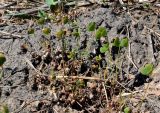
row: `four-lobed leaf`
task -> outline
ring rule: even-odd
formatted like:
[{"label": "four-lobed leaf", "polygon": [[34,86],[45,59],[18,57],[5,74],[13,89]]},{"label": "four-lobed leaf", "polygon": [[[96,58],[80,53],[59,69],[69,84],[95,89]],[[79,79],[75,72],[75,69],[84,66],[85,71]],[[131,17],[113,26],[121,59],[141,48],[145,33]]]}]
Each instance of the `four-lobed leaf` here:
[{"label": "four-lobed leaf", "polygon": [[143,66],[139,69],[139,70],[142,75],[144,75],[149,76],[152,72],[153,70],[153,66],[154,68],[153,64],[147,64]]},{"label": "four-lobed leaf", "polygon": [[87,30],[90,31],[90,32],[95,30],[96,28],[96,23],[94,22],[90,22],[87,27]]}]

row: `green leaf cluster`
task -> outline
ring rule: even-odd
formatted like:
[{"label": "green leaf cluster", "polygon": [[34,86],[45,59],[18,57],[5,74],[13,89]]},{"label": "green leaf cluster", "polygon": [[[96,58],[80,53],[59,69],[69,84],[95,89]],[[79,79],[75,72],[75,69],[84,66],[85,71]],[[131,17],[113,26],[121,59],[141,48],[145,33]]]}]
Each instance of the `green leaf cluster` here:
[{"label": "green leaf cluster", "polygon": [[49,35],[51,33],[51,29],[49,28],[43,28],[42,31],[45,35]]},{"label": "green leaf cluster", "polygon": [[131,113],[131,111],[130,107],[125,107],[124,109],[124,113]]},{"label": "green leaf cluster", "polygon": [[104,43],[100,49],[101,54],[102,53],[106,53],[104,52],[109,51],[109,43],[106,43],[105,45]]},{"label": "green leaf cluster", "polygon": [[4,105],[1,109],[0,113],[9,113],[9,110],[7,105]]},{"label": "green leaf cluster", "polygon": [[152,73],[154,65],[153,67],[153,64],[147,64],[143,66],[139,69],[139,70],[141,74],[148,76]]},{"label": "green leaf cluster", "polygon": [[96,38],[98,41],[101,37],[105,37],[107,35],[107,31],[105,27],[99,27],[96,32]]},{"label": "green leaf cluster", "polygon": [[121,40],[117,37],[115,38],[114,39],[112,43],[113,46],[118,47],[122,47],[120,48],[124,47],[127,47],[128,45],[129,40],[127,39],[129,38],[125,37],[122,39]]},{"label": "green leaf cluster", "polygon": [[95,30],[96,28],[96,23],[94,22],[90,22],[87,27],[87,30],[90,31],[90,32]]}]

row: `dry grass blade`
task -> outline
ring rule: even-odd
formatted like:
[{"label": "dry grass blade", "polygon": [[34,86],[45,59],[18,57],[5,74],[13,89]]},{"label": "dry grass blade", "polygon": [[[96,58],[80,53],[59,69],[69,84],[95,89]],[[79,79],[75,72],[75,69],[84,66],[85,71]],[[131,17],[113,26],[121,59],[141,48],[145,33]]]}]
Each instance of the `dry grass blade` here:
[{"label": "dry grass blade", "polygon": [[100,77],[92,77],[78,76],[56,76],[57,79],[68,78],[76,79],[80,79],[93,80],[100,80],[104,81],[105,80],[98,78]]},{"label": "dry grass blade", "polygon": [[0,31],[0,34],[5,35],[11,36],[13,38],[24,38],[20,35],[12,34],[4,31]]}]

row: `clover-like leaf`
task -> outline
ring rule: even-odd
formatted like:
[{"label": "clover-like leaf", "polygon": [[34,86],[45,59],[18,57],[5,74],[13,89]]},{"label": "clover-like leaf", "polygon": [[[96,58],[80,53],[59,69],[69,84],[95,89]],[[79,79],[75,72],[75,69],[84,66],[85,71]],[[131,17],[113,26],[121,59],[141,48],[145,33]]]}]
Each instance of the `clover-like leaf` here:
[{"label": "clover-like leaf", "polygon": [[34,34],[34,29],[33,28],[29,28],[28,30],[28,34]]},{"label": "clover-like leaf", "polygon": [[139,69],[139,70],[141,74],[148,76],[152,73],[154,65],[153,67],[153,64],[147,64],[143,66]]},{"label": "clover-like leaf", "polygon": [[49,35],[51,33],[51,29],[49,28],[43,28],[42,31],[45,35]]},{"label": "clover-like leaf", "polygon": [[100,39],[101,37],[105,37],[107,35],[107,31],[105,27],[99,27],[96,32],[96,39]]},{"label": "clover-like leaf", "polygon": [[96,27],[96,23],[94,22],[90,22],[87,27],[87,30],[91,32],[92,31],[94,31]]},{"label": "clover-like leaf", "polygon": [[129,41],[127,37],[123,38],[120,42],[120,45],[118,46],[123,47],[127,47],[128,45],[128,41]]},{"label": "clover-like leaf", "polygon": [[6,58],[4,54],[4,53],[0,52],[0,67],[4,65],[3,64],[5,63],[6,60]]},{"label": "clover-like leaf", "polygon": [[100,49],[101,54],[102,53],[106,53],[104,52],[109,51],[109,43],[105,43],[107,44],[103,44],[103,45]]},{"label": "clover-like leaf", "polygon": [[112,45],[116,47],[119,47],[120,45],[120,41],[118,37],[117,37],[113,39]]},{"label": "clover-like leaf", "polygon": [[131,111],[130,107],[125,107],[124,112],[125,113],[131,113]]}]

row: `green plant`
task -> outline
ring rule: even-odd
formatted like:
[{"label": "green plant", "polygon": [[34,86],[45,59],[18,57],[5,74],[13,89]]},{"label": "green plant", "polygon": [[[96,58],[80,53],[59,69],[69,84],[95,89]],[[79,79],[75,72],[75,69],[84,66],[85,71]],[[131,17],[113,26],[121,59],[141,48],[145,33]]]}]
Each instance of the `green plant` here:
[{"label": "green plant", "polygon": [[62,39],[62,38],[65,34],[66,32],[65,31],[61,29],[62,30],[60,30],[56,32],[56,36],[58,39]]},{"label": "green plant", "polygon": [[1,109],[0,113],[9,113],[9,110],[7,105],[4,105]]},{"label": "green plant", "polygon": [[69,53],[67,56],[69,59],[74,59],[76,56],[76,50],[74,50],[70,52]]},{"label": "green plant", "polygon": [[118,37],[117,37],[113,39],[112,46],[119,47],[120,45],[120,41]]},{"label": "green plant", "polygon": [[104,52],[109,51],[109,43],[106,43],[105,45],[104,43],[100,49],[101,54],[102,53],[106,53]]},{"label": "green plant", "polygon": [[49,28],[43,28],[42,31],[45,35],[49,35],[51,33],[51,29]]},{"label": "green plant", "polygon": [[107,35],[107,31],[105,27],[99,27],[96,32],[96,38],[98,41],[101,37],[105,37]]},{"label": "green plant", "polygon": [[94,22],[90,22],[87,27],[87,30],[91,32],[91,31],[95,31],[96,27],[96,23]]},{"label": "green plant", "polygon": [[139,69],[139,70],[141,74],[148,76],[152,73],[154,65],[153,67],[153,64],[147,64],[143,66]]},{"label": "green plant", "polygon": [[45,11],[41,10],[39,10],[38,13],[38,17],[46,19],[48,19],[48,15]]},{"label": "green plant", "polygon": [[131,113],[131,111],[130,107],[125,107],[124,109],[124,113]]},{"label": "green plant", "polygon": [[129,41],[127,37],[122,38],[121,40],[117,37],[113,39],[112,46],[119,47],[120,48],[129,46],[128,45],[128,43]]},{"label": "green plant", "polygon": [[129,41],[127,37],[123,37],[125,38],[121,39],[119,46],[122,47],[127,47],[128,45],[128,43]]}]

